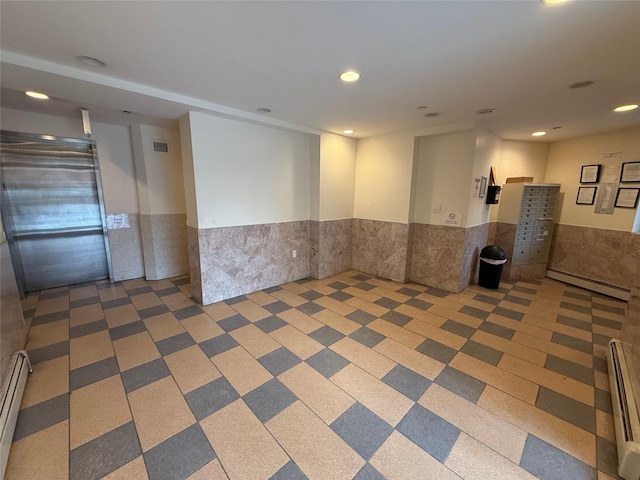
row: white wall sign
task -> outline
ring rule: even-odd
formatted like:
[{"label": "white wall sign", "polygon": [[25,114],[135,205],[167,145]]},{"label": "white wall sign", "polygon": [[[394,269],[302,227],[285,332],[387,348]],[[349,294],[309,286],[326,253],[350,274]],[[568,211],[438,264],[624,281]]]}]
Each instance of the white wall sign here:
[{"label": "white wall sign", "polygon": [[462,213],[458,212],[444,212],[442,215],[442,224],[452,226],[461,226],[462,222]]},{"label": "white wall sign", "polygon": [[121,213],[119,214],[107,214],[106,217],[107,227],[109,230],[122,229],[127,229],[131,227],[128,220],[128,213]]}]

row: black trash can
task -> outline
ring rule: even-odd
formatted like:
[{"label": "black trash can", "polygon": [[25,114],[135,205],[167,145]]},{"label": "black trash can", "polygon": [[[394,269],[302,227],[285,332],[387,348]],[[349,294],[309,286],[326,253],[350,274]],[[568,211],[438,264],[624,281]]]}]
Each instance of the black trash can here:
[{"label": "black trash can", "polygon": [[491,289],[498,289],[503,266],[507,261],[504,250],[500,247],[496,245],[491,245],[484,247],[480,253],[480,260],[479,279],[478,284],[483,287]]}]

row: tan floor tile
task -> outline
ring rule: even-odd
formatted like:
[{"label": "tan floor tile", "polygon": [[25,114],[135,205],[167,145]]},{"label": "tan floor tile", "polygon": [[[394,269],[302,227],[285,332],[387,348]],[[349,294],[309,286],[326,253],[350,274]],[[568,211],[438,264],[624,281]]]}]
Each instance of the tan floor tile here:
[{"label": "tan floor tile", "polygon": [[[627,315],[623,315],[598,309],[593,309],[593,315],[598,317],[605,318],[616,321],[624,323],[626,321]],[[613,306],[627,310],[628,310],[628,306],[627,302],[622,302],[611,305]],[[599,298],[597,303],[603,304],[605,302],[601,302]]]},{"label": "tan floor tile", "polygon": [[498,368],[516,375],[581,402],[594,407],[594,387],[542,367],[531,364],[523,360],[504,354],[498,364]]},{"label": "tan floor tile", "polygon": [[608,373],[601,372],[594,369],[594,386],[602,390],[610,391],[610,385]]},{"label": "tan floor tile", "polygon": [[66,420],[16,441],[11,444],[4,480],[29,480],[33,479],[64,480],[69,479],[69,422]]},{"label": "tan floor tile", "polygon": [[259,358],[281,347],[279,343],[267,334],[254,325],[250,324],[232,331],[228,333],[255,358]]},{"label": "tan floor tile", "polygon": [[61,320],[52,322],[39,325],[31,326],[28,336],[27,349],[30,350],[65,341],[69,339],[69,320]]},{"label": "tan floor tile", "polygon": [[377,352],[348,337],[345,337],[330,346],[329,348],[374,376],[379,379],[383,377],[396,366],[396,362]]},{"label": "tan floor tile", "polygon": [[35,309],[38,302],[39,297],[39,293],[30,293],[23,299],[21,299],[21,304],[22,308],[24,311],[28,310]]},{"label": "tan floor tile", "polygon": [[598,475],[597,480],[617,480],[601,471],[598,471],[597,473]]},{"label": "tan floor tile", "polygon": [[277,300],[269,294],[263,291],[256,291],[258,292],[251,293],[246,295],[247,298],[255,303],[260,306],[264,306],[275,302]]},{"label": "tan floor tile", "polygon": [[555,321],[542,319],[529,315],[525,315],[522,320],[522,322],[533,325],[576,338],[590,342],[592,341],[592,333],[573,327],[559,323]]},{"label": "tan floor tile", "polygon": [[250,300],[246,300],[232,305],[232,308],[247,319],[252,322],[271,316],[271,313],[257,304]]},{"label": "tan floor tile", "polygon": [[83,300],[84,299],[93,297],[98,296],[98,292],[95,285],[86,285],[86,286],[75,288],[71,288],[69,291],[69,300],[72,302],[79,300]]},{"label": "tan floor tile", "polygon": [[25,408],[56,397],[69,391],[69,356],[65,355],[54,359],[36,364],[32,366],[33,372],[28,375],[26,384],[21,403],[21,408]]},{"label": "tan floor tile", "polygon": [[411,317],[412,318],[435,327],[440,327],[447,319],[439,315],[426,311],[404,304],[395,308],[394,311],[398,312]]},{"label": "tan floor tile", "polygon": [[103,302],[123,298],[128,296],[127,292],[122,285],[113,285],[106,288],[98,289],[98,294],[102,303]]},{"label": "tan floor tile", "polygon": [[351,306],[377,317],[383,315],[389,311],[389,309],[366,300],[359,298],[355,297],[349,299],[345,302]]},{"label": "tan floor tile", "polygon": [[140,456],[102,478],[102,480],[128,480],[132,479],[141,480],[148,480],[148,477],[145,464],[142,456]]},{"label": "tan floor tile", "polygon": [[369,463],[374,467],[388,480],[399,480],[431,478],[441,480],[461,480],[458,476],[407,438],[397,431],[393,431],[387,439],[373,456]]},{"label": "tan floor tile", "polygon": [[603,358],[607,358],[608,348],[605,346],[594,344],[593,343],[592,349],[593,355],[596,356]]},{"label": "tan floor tile", "polygon": [[300,284],[296,282],[289,282],[282,285],[281,285],[284,289],[289,291],[297,295],[298,295],[305,292],[309,290],[309,288],[306,283]]},{"label": "tan floor tile", "polygon": [[[435,309],[435,313],[442,315],[439,311],[446,312],[458,312],[462,305],[458,302],[448,299],[448,297],[444,298],[439,297],[425,293],[418,294],[415,298],[426,301],[434,305],[428,309],[431,310]],[[448,317],[450,315],[443,315]],[[476,318],[475,316],[470,318]]]},{"label": "tan floor tile", "polygon": [[193,298],[193,293],[192,289],[191,284],[184,284],[177,287],[189,298]]},{"label": "tan floor tile", "polygon": [[597,409],[596,410],[596,431],[597,435],[606,439],[610,441],[615,444],[616,442],[615,430],[614,423],[612,415]]},{"label": "tan floor tile", "polygon": [[189,333],[196,342],[199,343],[223,334],[225,333],[223,329],[206,314],[200,314],[195,316],[187,318],[181,321],[182,325]]},{"label": "tan floor tile", "polygon": [[281,374],[278,378],[288,388],[308,407],[326,423],[330,424],[349,408],[356,401],[341,389],[321,374],[305,363],[301,363]]},{"label": "tan floor tile", "polygon": [[[308,300],[287,289],[284,289],[271,293],[272,296],[292,307],[296,307],[303,304],[308,302]],[[307,291],[307,289],[303,289],[300,293]]]},{"label": "tan floor tile", "polygon": [[493,366],[475,358],[460,352],[454,358],[449,364],[452,367],[495,387],[500,390],[508,393],[531,404],[535,403],[538,391],[538,385],[519,376]]},{"label": "tan floor tile", "polygon": [[187,480],[228,480],[229,478],[226,474],[220,463],[218,459],[215,459],[197,471],[193,475],[189,476]]},{"label": "tan floor tile", "polygon": [[336,292],[337,290],[333,288],[329,287],[325,284],[321,283],[321,281],[314,281],[305,283],[305,287],[309,288],[311,290],[315,291],[324,295],[329,295]]},{"label": "tan floor tile", "polygon": [[[411,297],[396,292],[396,291],[387,288],[377,287],[368,291],[372,293],[384,297],[389,298],[398,302],[403,303],[411,299]],[[375,282],[369,281],[367,283],[373,283]]]},{"label": "tan floor tile", "polygon": [[219,321],[237,314],[235,310],[225,303],[223,302],[219,302],[201,307],[214,321]]},{"label": "tan floor tile", "polygon": [[566,452],[591,466],[595,467],[596,455],[595,436],[582,429],[536,407],[487,385],[478,400],[477,404],[528,432]]},{"label": "tan floor tile", "polygon": [[323,324],[314,318],[305,314],[297,309],[290,309],[279,313],[278,312],[277,316],[304,333],[309,333],[323,326]]},{"label": "tan floor tile", "polygon": [[593,360],[591,355],[559,344],[520,332],[515,332],[512,338],[512,342],[516,344],[530,347],[536,349],[563,359],[571,361],[592,369]]},{"label": "tan floor tile", "polygon": [[[372,303],[380,299],[380,296],[358,288],[352,287],[348,287],[342,290],[343,292],[353,296]],[[348,299],[347,302],[348,304]]]},{"label": "tan floor tile", "polygon": [[492,304],[489,304],[483,301],[475,300],[471,297],[450,295],[446,298],[449,300],[458,302],[462,305],[469,306],[486,312],[490,312],[496,307]]},{"label": "tan floor tile", "polygon": [[271,336],[281,344],[290,350],[299,357],[304,360],[318,352],[324,348],[323,345],[309,337],[290,325],[287,325],[268,334]]},{"label": "tan floor tile", "polygon": [[436,384],[432,384],[417,402],[427,409],[443,418],[483,444],[515,463],[519,463],[527,437],[528,433],[488,411]]},{"label": "tan floor tile", "polygon": [[147,281],[143,278],[137,278],[135,279],[131,279],[122,281],[121,283],[123,287],[127,290],[129,290],[146,287],[148,285]]},{"label": "tan floor tile", "polygon": [[109,328],[113,328],[140,320],[140,317],[133,303],[105,310],[104,312]]},{"label": "tan floor tile", "polygon": [[384,420],[392,426],[396,426],[412,406],[414,402],[379,380],[353,364],[349,364],[330,378],[332,381],[346,392]]},{"label": "tan floor tile", "polygon": [[478,328],[483,321],[477,318],[463,313],[458,311],[454,311],[446,307],[437,304],[429,308],[429,313],[437,315],[445,320],[441,323],[445,323],[447,319],[450,319],[463,324],[469,326],[473,328]]},{"label": "tan floor tile", "polygon": [[148,332],[142,332],[137,334],[120,339],[113,342],[113,346],[118,362],[120,370],[125,371],[161,357],[151,337]]},{"label": "tan floor tile", "polygon": [[415,348],[425,341],[425,337],[382,319],[379,318],[367,324],[367,328],[368,328],[377,332],[387,337],[397,341],[411,348]]},{"label": "tan floor tile", "polygon": [[[602,335],[609,338],[618,338],[620,335],[620,331],[602,326],[600,325],[596,325],[594,324],[592,328],[593,328],[593,333],[597,334]],[[591,341],[591,339],[588,340]]]},{"label": "tan floor tile", "polygon": [[151,317],[144,320],[144,324],[155,342],[186,332],[183,326],[175,317],[171,312],[169,312],[164,314]]},{"label": "tan floor tile", "polygon": [[212,358],[214,364],[241,396],[249,392],[270,380],[274,377],[254,358],[245,350],[241,347],[237,347],[220,354]]},{"label": "tan floor tile", "polygon": [[373,349],[394,361],[418,373],[431,380],[435,379],[445,366],[444,364],[391,339],[387,338],[374,347]]},{"label": "tan floor tile", "polygon": [[105,315],[100,303],[94,304],[71,309],[69,314],[70,322],[70,326],[73,327],[104,319]]},{"label": "tan floor tile", "polygon": [[534,325],[511,319],[498,315],[490,314],[487,319],[488,321],[511,329],[523,333],[545,340],[550,341],[552,337],[553,333],[551,330]]},{"label": "tan floor tile", "polygon": [[310,480],[339,479],[352,479],[365,463],[361,457],[308,408],[298,401],[270,420],[266,425],[271,433],[303,472]]},{"label": "tan floor tile", "polygon": [[313,314],[312,317],[347,336],[363,326],[345,317],[330,310],[325,309]]},{"label": "tan floor tile", "polygon": [[468,435],[462,432],[453,446],[444,464],[456,473],[462,478],[466,479],[483,480],[493,480],[497,478],[506,478],[516,480],[534,480],[537,478],[513,462],[507,459]]},{"label": "tan floor tile", "polygon": [[[591,322],[592,318],[590,314],[583,313],[561,307],[557,308],[557,314],[568,316],[582,321]],[[569,303],[574,303],[572,298]]]},{"label": "tan floor tile", "polygon": [[70,450],[76,448],[132,420],[129,406],[120,375],[116,375],[73,391],[70,397]]},{"label": "tan floor tile", "polygon": [[424,337],[425,337],[433,340],[457,350],[459,350],[466,343],[467,339],[446,330],[444,330],[419,320],[412,320],[403,327]]},{"label": "tan floor tile", "polygon": [[320,305],[341,315],[345,316],[351,313],[357,308],[347,304],[336,300],[330,297],[322,297],[315,300],[313,301],[319,305]]},{"label": "tan floor tile", "polygon": [[220,373],[210,360],[198,346],[194,346],[180,350],[174,353],[164,357],[165,361],[181,391],[185,394],[210,382],[220,377]]},{"label": "tan floor tile", "polygon": [[143,453],[195,423],[195,418],[175,382],[171,377],[167,377],[127,394]]},{"label": "tan floor tile", "polygon": [[541,351],[503,338],[480,330],[477,330],[470,338],[477,342],[513,356],[527,361],[535,365],[544,366],[548,355]]},{"label": "tan floor tile", "polygon": [[151,292],[143,294],[137,295],[130,297],[131,300],[137,310],[140,310],[160,305],[164,302],[157,295],[155,292]]},{"label": "tan floor tile", "polygon": [[114,352],[109,332],[105,330],[100,332],[75,338],[70,340],[70,369],[73,370],[113,356]]},{"label": "tan floor tile", "polygon": [[194,305],[194,301],[186,294],[184,292],[180,292],[160,297],[161,302],[165,304],[172,312],[179,309],[188,307]]},{"label": "tan floor tile", "polygon": [[146,282],[148,285],[150,287],[155,291],[171,288],[175,286],[171,281],[167,279],[162,279],[164,280],[147,280]]},{"label": "tan floor tile", "polygon": [[51,313],[67,310],[69,309],[69,300],[68,296],[63,296],[50,299],[42,300],[38,301],[34,315],[35,317],[45,315]]},{"label": "tan floor tile", "polygon": [[220,462],[231,479],[266,479],[270,477],[289,461],[288,456],[269,433],[262,423],[242,400],[239,399],[204,419],[200,423]]}]

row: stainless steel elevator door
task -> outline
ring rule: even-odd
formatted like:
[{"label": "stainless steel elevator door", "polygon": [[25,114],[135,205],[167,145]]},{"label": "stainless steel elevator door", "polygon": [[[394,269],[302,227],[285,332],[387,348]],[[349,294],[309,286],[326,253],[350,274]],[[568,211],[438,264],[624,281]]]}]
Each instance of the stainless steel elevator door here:
[{"label": "stainless steel elevator door", "polygon": [[109,278],[109,257],[99,175],[94,142],[90,141],[2,132],[0,145],[2,180],[2,214],[10,245],[18,282],[22,284],[23,291],[27,292]]}]

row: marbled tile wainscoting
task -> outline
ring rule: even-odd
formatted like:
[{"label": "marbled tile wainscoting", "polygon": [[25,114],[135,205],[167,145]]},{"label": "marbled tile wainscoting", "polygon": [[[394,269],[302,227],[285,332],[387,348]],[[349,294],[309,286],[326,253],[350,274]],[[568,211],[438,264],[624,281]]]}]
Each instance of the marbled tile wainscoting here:
[{"label": "marbled tile wainscoting", "polygon": [[352,268],[370,274],[400,282],[406,282],[409,278],[409,270],[407,266],[407,259],[409,244],[409,224],[363,219],[353,219],[353,233]]},{"label": "marbled tile wainscoting", "polygon": [[[505,252],[508,261],[504,264],[501,278],[506,281],[510,279],[511,277],[513,265],[512,266],[513,250],[517,225],[493,221],[489,229],[488,244],[494,244],[500,246]],[[517,276],[517,265],[513,272]],[[544,272],[541,278],[544,277]]]},{"label": "marbled tile wainscoting", "polygon": [[119,281],[141,277],[145,277],[145,272],[139,215],[136,213],[129,213],[128,218],[129,228],[110,229],[108,232],[114,280]]},{"label": "marbled tile wainscoting", "polygon": [[189,271],[188,249],[186,219],[186,214],[155,214],[151,215],[141,214],[140,219],[144,257],[145,275],[148,280],[159,280],[183,274]]},{"label": "marbled tile wainscoting", "polygon": [[[260,290],[284,283],[308,277],[310,259],[309,220],[281,223],[202,229],[198,232],[198,242],[201,291],[201,300],[204,305]],[[296,259],[291,255],[294,249],[297,253]]]},{"label": "marbled tile wainscoting", "polygon": [[318,222],[318,276],[313,278],[322,279],[351,269],[352,261],[352,257],[353,219],[344,219],[340,220],[335,220]]},{"label": "marbled tile wainscoting", "polygon": [[555,230],[552,242],[548,268],[565,273],[582,277],[630,290],[636,280],[636,275],[640,268],[640,236],[628,232],[558,224]]},{"label": "marbled tile wainscoting", "polygon": [[190,281],[192,296],[197,300],[202,303],[202,280],[200,264],[199,233],[199,229],[188,226],[187,229],[188,256],[190,277]]},{"label": "marbled tile wainscoting", "polygon": [[464,250],[461,268],[459,291],[465,288],[472,283],[477,283],[479,264],[478,265],[480,252],[488,243],[490,224],[484,224],[471,227],[465,228]]},{"label": "marbled tile wainscoting", "polygon": [[[623,325],[621,335],[620,333],[621,340],[631,345],[633,361],[637,369],[640,369],[640,280],[631,290],[630,299],[628,305],[628,311],[626,319]],[[638,276],[640,277],[640,272],[638,272]]]},{"label": "marbled tile wainscoting", "polygon": [[316,279],[320,279],[320,241],[319,232],[320,230],[319,221],[311,220],[309,223],[309,239],[310,249],[309,272],[310,277]]}]

